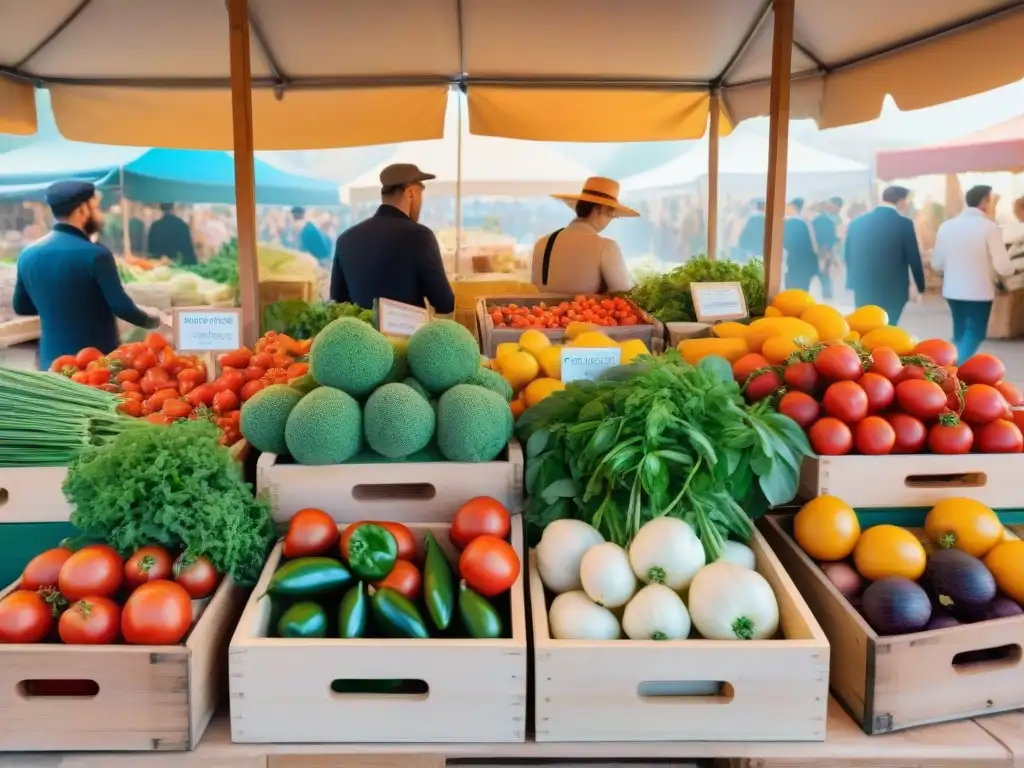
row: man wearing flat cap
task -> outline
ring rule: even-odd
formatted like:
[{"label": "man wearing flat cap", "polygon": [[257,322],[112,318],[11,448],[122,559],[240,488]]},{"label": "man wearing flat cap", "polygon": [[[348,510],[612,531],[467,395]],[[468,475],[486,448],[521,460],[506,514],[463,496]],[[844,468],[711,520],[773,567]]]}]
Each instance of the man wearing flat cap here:
[{"label": "man wearing flat cap", "polygon": [[374,300],[382,298],[422,307],[428,302],[437,313],[446,314],[454,312],[454,294],[446,276],[437,240],[433,232],[418,221],[422,205],[424,181],[436,178],[411,164],[391,164],[380,172],[382,204],[372,217],[351,227],[338,238],[335,247],[330,294],[332,301],[354,303],[364,308],[372,308]]},{"label": "man wearing flat cap", "polygon": [[40,316],[42,331],[39,353],[39,367],[46,371],[54,359],[65,354],[74,354],[85,347],[96,347],[105,354],[113,351],[119,344],[116,317],[135,325],[151,329],[160,326],[160,320],[143,312],[124,291],[113,256],[107,248],[91,241],[89,237],[100,231],[103,221],[94,184],[80,181],[63,181],[52,184],[47,190],[46,198],[56,220],[53,231],[23,251],[17,261],[17,279],[12,305],[18,315]]}]

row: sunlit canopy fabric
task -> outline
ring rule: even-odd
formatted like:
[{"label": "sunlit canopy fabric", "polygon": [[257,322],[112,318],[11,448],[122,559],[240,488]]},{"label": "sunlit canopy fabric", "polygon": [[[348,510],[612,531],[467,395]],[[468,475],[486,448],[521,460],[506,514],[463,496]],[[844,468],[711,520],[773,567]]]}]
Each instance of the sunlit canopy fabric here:
[{"label": "sunlit canopy fabric", "polygon": [[[347,0],[250,0],[255,144],[260,149],[322,148],[441,137],[447,86],[457,84],[469,94],[472,132],[542,139],[627,140],[696,138],[704,133],[709,92],[720,91],[727,126],[768,111],[773,11],[765,0],[427,0]],[[27,90],[37,81],[52,88],[58,122],[64,135],[81,140],[227,150],[231,145],[227,14],[223,0],[0,0],[0,71],[15,78],[0,95],[0,126],[26,133],[33,121]],[[791,114],[830,127],[874,119],[887,92],[901,109],[917,109],[1008,84],[1024,77],[1024,4],[1019,0],[857,0],[800,0],[796,7]]]},{"label": "sunlit canopy fabric", "polygon": [[876,170],[878,177],[887,180],[934,174],[978,173],[1007,171],[1016,173],[1024,171],[1024,114],[1017,117],[960,138],[937,145],[879,152],[876,161]]},{"label": "sunlit canopy fabric", "polygon": [[[48,184],[61,179],[79,179],[93,182],[102,188],[121,187],[122,173],[124,193],[129,199],[150,203],[168,202],[185,203],[234,203],[234,159],[226,152],[118,147],[57,140],[38,142],[0,155],[0,199],[22,199],[43,200]],[[292,174],[255,159],[257,203],[272,205],[310,205],[327,206],[339,204],[338,187],[333,182]]]}]

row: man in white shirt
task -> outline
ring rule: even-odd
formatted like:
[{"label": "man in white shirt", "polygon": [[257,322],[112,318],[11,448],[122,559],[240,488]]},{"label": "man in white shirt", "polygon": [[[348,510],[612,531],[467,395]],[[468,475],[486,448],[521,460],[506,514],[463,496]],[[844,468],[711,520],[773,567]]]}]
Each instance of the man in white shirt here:
[{"label": "man in white shirt", "polygon": [[1004,244],[1001,229],[994,219],[995,208],[998,198],[990,186],[980,185],[970,189],[965,196],[966,209],[957,216],[942,223],[938,230],[932,256],[932,268],[943,274],[942,294],[949,304],[953,322],[953,341],[957,348],[960,364],[974,355],[985,338],[996,290],[997,275],[1007,277],[1015,273]]}]

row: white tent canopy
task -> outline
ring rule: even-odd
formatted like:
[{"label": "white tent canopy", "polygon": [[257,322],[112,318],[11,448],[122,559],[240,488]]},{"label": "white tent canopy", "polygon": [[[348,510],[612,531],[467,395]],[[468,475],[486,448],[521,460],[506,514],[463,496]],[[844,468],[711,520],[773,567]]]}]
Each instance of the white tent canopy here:
[{"label": "white tent canopy", "polygon": [[[593,174],[591,170],[545,145],[506,139],[466,135],[462,141],[462,196],[496,195],[531,197],[548,195],[553,193],[578,191],[587,177]],[[452,140],[411,142],[399,145],[393,155],[342,187],[342,198],[353,204],[380,199],[379,173],[387,165],[393,163],[412,163],[438,178],[426,183],[430,196],[455,196],[460,168],[458,160],[459,143]]]}]

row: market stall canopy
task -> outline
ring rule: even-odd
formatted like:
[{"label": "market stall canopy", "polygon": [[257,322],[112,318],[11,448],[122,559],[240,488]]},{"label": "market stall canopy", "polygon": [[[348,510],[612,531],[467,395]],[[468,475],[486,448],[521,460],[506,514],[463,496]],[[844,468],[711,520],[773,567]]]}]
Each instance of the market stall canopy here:
[{"label": "market stall canopy", "polygon": [[[531,197],[576,190],[593,172],[583,165],[542,144],[529,144],[507,139],[465,135],[462,142],[461,191],[463,196],[496,195]],[[392,156],[342,187],[342,196],[351,204],[369,201],[379,201],[381,188],[379,172],[390,163],[412,163],[438,178],[426,183],[429,196],[452,196],[456,194],[459,174],[458,147],[456,141],[436,140],[400,145]]]},{"label": "market stall canopy", "polygon": [[[255,145],[259,149],[325,148],[440,138],[449,86],[467,90],[472,133],[539,140],[628,141],[696,138],[705,132],[710,92],[722,92],[727,126],[768,111],[773,6],[769,0],[558,0],[413,0],[326,2],[319,0],[250,0]],[[0,0],[0,131],[34,132],[33,84],[49,86],[61,131],[70,138],[106,143],[225,149],[232,147],[227,15],[224,0]],[[1024,77],[1024,4],[1019,0],[934,0],[902,3],[889,0],[799,0],[796,9],[791,115],[816,119],[824,128],[877,118],[887,92],[903,110],[926,107],[1004,85]]]},{"label": "market stall canopy", "polygon": [[877,176],[883,179],[904,179],[922,175],[997,172],[1024,173],[1024,114],[1009,120],[954,140],[936,145],[879,152],[876,161]]},{"label": "market stall canopy", "polygon": [[[124,196],[140,202],[213,203],[234,204],[234,158],[227,152],[106,146],[59,140],[37,142],[0,155],[0,199],[44,199],[45,190],[54,180],[79,179],[93,182],[102,188],[121,187],[123,173]],[[256,158],[256,203],[274,205],[338,206],[340,202],[337,184],[330,181],[287,173]]]}]

